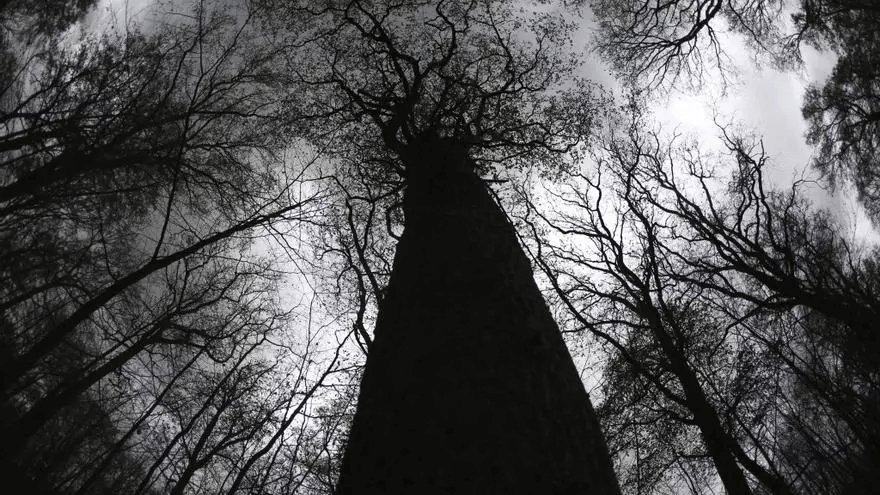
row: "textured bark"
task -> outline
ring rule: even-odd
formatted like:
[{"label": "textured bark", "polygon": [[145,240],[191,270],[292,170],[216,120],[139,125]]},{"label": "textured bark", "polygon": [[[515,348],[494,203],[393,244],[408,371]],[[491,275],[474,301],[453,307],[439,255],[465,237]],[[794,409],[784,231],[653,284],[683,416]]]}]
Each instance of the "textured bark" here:
[{"label": "textured bark", "polygon": [[379,309],[378,321],[362,383],[359,401],[337,491],[338,495],[498,493],[511,494],[608,494],[620,493],[599,426],[570,355],[533,279],[531,269],[512,228],[474,172],[464,153],[447,143],[432,141],[420,144],[407,159],[408,173],[404,206],[406,226],[397,248],[389,289]]}]

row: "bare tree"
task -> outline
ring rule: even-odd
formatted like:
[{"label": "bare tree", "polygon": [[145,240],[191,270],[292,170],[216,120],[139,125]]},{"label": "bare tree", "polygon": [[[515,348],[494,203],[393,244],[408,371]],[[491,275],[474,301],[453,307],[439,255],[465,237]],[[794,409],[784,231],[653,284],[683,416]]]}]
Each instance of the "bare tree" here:
[{"label": "bare tree", "polygon": [[816,46],[830,48],[838,53],[838,59],[830,78],[821,85],[815,83],[806,93],[802,112],[809,125],[807,139],[819,149],[814,165],[828,175],[832,182],[842,180],[853,184],[874,224],[880,223],[880,172],[877,168],[880,103],[878,96],[877,48],[880,43],[875,27],[880,20],[880,10],[868,3],[832,0],[805,3],[803,12],[798,19],[802,31],[808,35],[806,39]]},{"label": "bare tree", "polygon": [[[637,184],[636,168],[639,156],[653,156],[646,150],[624,149],[618,142],[609,146],[611,164],[599,162],[595,180],[580,174],[570,187],[570,195],[553,198],[580,208],[578,216],[568,216],[559,223],[543,218],[560,234],[577,236],[594,245],[589,254],[578,254],[577,248],[554,250],[549,254],[578,264],[577,272],[550,272],[556,281],[561,275],[568,281],[564,287],[555,282],[558,292],[582,328],[593,330],[624,354],[616,357],[617,362],[640,375],[644,385],[651,384],[657,389],[650,402],[663,405],[663,416],[696,427],[727,493],[750,493],[751,489],[739,463],[746,464],[765,483],[779,493],[788,493],[785,484],[746,455],[724,420],[727,405],[712,396],[712,389],[718,387],[697,363],[724,362],[727,357],[717,351],[724,344],[725,334],[718,331],[713,342],[711,320],[703,320],[702,294],[674,281],[673,273],[681,269],[666,252],[672,248],[660,241],[670,224],[650,210],[650,203],[643,199],[644,191]],[[606,193],[622,204],[613,211],[606,210]],[[609,381],[607,395],[616,396],[621,382]],[[605,276],[593,282],[586,270]],[[688,437],[684,429],[679,436],[680,442]],[[590,307],[591,318],[581,312]],[[631,409],[623,415],[637,413]]]},{"label": "bare tree", "polygon": [[[271,51],[262,49],[248,13],[207,9],[196,5],[190,21],[159,25],[147,35],[132,28],[127,38],[98,37],[67,46],[49,33],[30,38],[23,57],[14,61],[2,88],[0,164],[4,170],[0,194],[0,248],[3,254],[2,327],[3,468],[36,487],[85,492],[152,491],[155,457],[174,463],[179,475],[168,487],[179,492],[196,485],[209,492],[214,481],[202,483],[203,472],[230,470],[217,459],[249,449],[267,430],[285,423],[275,419],[283,407],[263,408],[265,397],[240,393],[276,367],[263,367],[244,350],[265,347],[266,335],[288,330],[288,313],[275,297],[283,269],[258,255],[254,246],[264,234],[282,232],[320,212],[324,192],[308,184],[321,178],[311,171],[316,159],[289,160],[291,120],[283,103],[287,93]],[[218,368],[233,378],[225,391],[203,399],[211,410],[197,415],[212,426],[188,430],[186,455],[180,455],[181,443],[150,444],[151,452],[143,452],[144,430],[166,426],[173,413],[167,408],[195,376],[214,377]],[[160,390],[151,404],[140,402],[145,380]],[[282,397],[302,398],[299,384]]]},{"label": "bare tree", "polygon": [[[644,131],[644,121],[638,121],[595,154],[595,171],[570,175],[562,192],[551,192],[550,201],[561,208],[552,217],[533,206],[523,218],[542,239],[532,252],[571,319],[568,329],[594,333],[608,352],[601,419],[609,425],[612,449],[627,467],[624,486],[637,492],[670,480],[705,480],[701,459],[711,459],[727,491],[740,493],[760,489],[780,493],[853,490],[868,478],[876,458],[875,421],[876,347],[869,336],[877,299],[872,275],[876,261],[874,252],[860,253],[843,238],[829,214],[814,210],[796,189],[788,194],[767,191],[763,173],[767,158],[749,140],[722,133],[734,171],[726,189],[695,144],[666,145],[657,134]],[[692,442],[697,429],[705,452]]]},{"label": "bare tree", "polygon": [[691,87],[699,87],[706,78],[717,76],[726,84],[734,69],[726,50],[724,36],[733,32],[742,36],[758,55],[768,57],[779,65],[789,65],[799,60],[797,50],[792,49],[791,34],[785,31],[779,19],[786,14],[787,2],[776,0],[723,1],[719,0],[684,1],[628,0],[624,1],[597,0],[588,2],[601,27],[592,41],[600,54],[625,78],[632,78],[653,89],[676,83]]},{"label": "bare tree", "polygon": [[[613,493],[617,486],[586,394],[555,325],[531,277],[531,271],[512,230],[479,177],[494,163],[521,164],[543,159],[541,166],[561,166],[563,155],[590,125],[596,101],[585,90],[565,91],[560,82],[573,68],[563,48],[573,26],[554,15],[521,16],[500,2],[418,2],[408,3],[347,1],[287,5],[287,17],[272,13],[289,31],[278,36],[288,47],[303,47],[291,52],[291,71],[313,90],[299,107],[310,116],[326,117],[326,125],[311,129],[313,138],[324,143],[332,132],[342,136],[330,145],[343,164],[352,159],[371,171],[369,176],[394,179],[385,191],[406,187],[402,205],[404,220],[386,293],[381,294],[377,319],[337,493],[440,492],[486,490],[514,493],[590,490]],[[344,259],[361,258],[361,237]],[[513,35],[521,26],[527,33]]]}]

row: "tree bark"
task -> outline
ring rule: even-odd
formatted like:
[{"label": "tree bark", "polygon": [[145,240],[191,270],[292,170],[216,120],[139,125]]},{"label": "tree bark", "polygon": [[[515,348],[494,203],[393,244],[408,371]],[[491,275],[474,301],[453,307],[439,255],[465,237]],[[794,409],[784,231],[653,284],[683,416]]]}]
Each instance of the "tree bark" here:
[{"label": "tree bark", "polygon": [[429,139],[409,148],[404,206],[405,230],[399,242],[387,294],[380,305],[374,341],[368,357],[355,416],[337,490],[337,495],[491,493],[520,494],[618,494],[619,490],[606,447],[588,397],[558,329],[532,277],[532,271],[511,226],[473,170],[473,163],[462,148],[447,140]]}]

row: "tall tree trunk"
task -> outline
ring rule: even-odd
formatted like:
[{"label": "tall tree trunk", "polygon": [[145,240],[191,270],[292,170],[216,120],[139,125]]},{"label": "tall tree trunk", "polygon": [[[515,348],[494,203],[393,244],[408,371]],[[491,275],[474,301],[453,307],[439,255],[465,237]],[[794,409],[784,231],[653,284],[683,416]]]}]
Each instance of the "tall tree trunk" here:
[{"label": "tall tree trunk", "polygon": [[654,307],[649,294],[645,292],[642,306],[642,315],[646,318],[655,337],[667,359],[670,368],[681,386],[687,405],[693,416],[693,420],[700,432],[709,455],[712,459],[727,495],[749,495],[753,492],[740,465],[741,464],[771,492],[776,495],[791,495],[791,490],[783,479],[755,461],[743,450],[739,442],[726,431],[718,414],[706,394],[693,367],[689,364],[686,356],[676,343],[670,330],[680,334],[680,329],[672,329],[666,326],[658,309]]},{"label": "tall tree trunk", "polygon": [[620,492],[600,429],[587,395],[557,327],[533,279],[528,260],[520,248],[513,229],[474,172],[472,161],[454,143],[433,139],[412,147],[412,154],[406,157],[408,176],[404,207],[406,228],[399,242],[387,294],[380,305],[377,325],[361,387],[359,401],[337,491],[339,495],[415,493],[423,494],[488,493],[523,494],[615,494]]}]

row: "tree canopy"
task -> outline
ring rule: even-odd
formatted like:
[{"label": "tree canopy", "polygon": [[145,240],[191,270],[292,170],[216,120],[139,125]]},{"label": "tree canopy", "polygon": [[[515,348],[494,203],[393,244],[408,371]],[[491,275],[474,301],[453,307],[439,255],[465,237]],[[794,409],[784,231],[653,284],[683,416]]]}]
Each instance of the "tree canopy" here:
[{"label": "tree canopy", "polygon": [[[104,2],[0,1],[0,467],[7,479],[33,493],[359,493],[433,481],[453,492],[470,475],[476,486],[567,493],[617,492],[632,493],[866,493],[878,486],[880,455],[880,249],[817,199],[816,185],[837,193],[851,188],[875,229],[880,215],[877,6],[859,0],[763,0],[535,2],[394,0],[156,2],[145,17],[108,30]],[[814,177],[783,185],[768,179],[785,159],[767,152],[765,139],[727,115],[716,115],[716,127],[694,137],[662,126],[654,115],[676,92],[699,92],[716,83],[735,93],[742,50],[759,64],[802,75],[805,49],[835,57],[829,78],[807,84],[801,107]],[[603,88],[593,67],[610,67],[615,84]],[[375,440],[403,430],[402,440]]]}]

